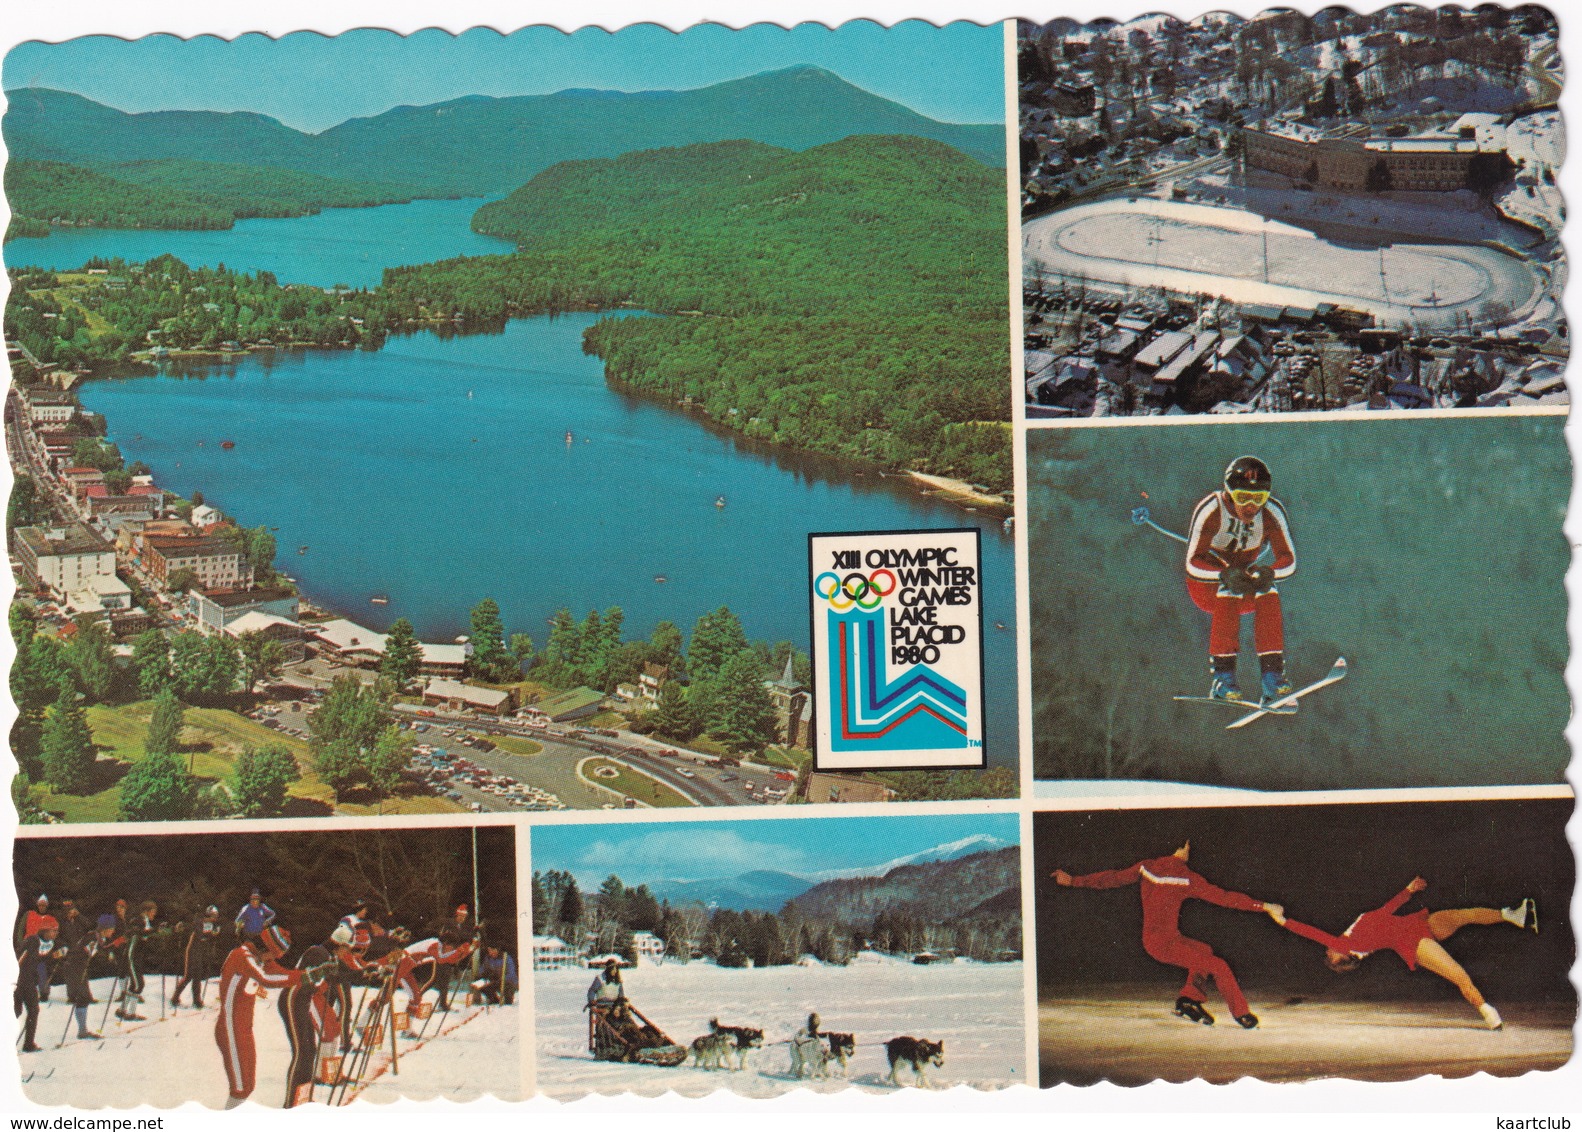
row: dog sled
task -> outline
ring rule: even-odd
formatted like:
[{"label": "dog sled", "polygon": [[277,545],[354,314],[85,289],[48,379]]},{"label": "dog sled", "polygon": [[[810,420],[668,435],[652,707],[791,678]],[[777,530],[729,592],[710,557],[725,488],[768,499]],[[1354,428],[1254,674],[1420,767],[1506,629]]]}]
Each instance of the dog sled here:
[{"label": "dog sled", "polygon": [[661,1031],[628,1002],[623,999],[606,1003],[602,1002],[589,1005],[589,1048],[596,1060],[626,1062],[669,1067],[679,1066],[687,1059],[687,1050]]}]

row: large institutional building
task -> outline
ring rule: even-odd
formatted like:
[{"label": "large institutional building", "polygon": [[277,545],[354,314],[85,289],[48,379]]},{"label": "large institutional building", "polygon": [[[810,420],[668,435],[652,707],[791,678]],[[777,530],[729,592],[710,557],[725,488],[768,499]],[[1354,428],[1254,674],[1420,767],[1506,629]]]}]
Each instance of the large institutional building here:
[{"label": "large institutional building", "polygon": [[1479,161],[1504,161],[1504,147],[1473,137],[1376,138],[1361,136],[1337,136],[1292,123],[1264,120],[1242,130],[1247,165],[1288,176],[1318,187],[1344,192],[1393,190],[1416,191],[1451,191],[1474,186],[1474,171]]}]

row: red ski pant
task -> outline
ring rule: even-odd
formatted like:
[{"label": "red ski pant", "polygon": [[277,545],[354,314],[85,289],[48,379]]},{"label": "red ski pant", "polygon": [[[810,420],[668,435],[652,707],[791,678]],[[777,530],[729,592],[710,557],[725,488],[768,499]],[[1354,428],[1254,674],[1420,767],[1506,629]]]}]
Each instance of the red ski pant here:
[{"label": "red ski pant", "polygon": [[1283,652],[1283,620],[1279,595],[1274,591],[1238,597],[1217,595],[1218,583],[1189,578],[1187,584],[1190,596],[1198,608],[1211,615],[1209,656],[1235,656],[1240,650],[1240,618],[1248,614],[1253,614],[1256,651],[1260,655]]},{"label": "red ski pant", "polygon": [[222,1002],[215,1028],[216,1041],[222,1055],[231,1097],[241,1099],[249,1097],[254,1090],[256,1082],[256,1054],[253,1031],[253,996],[238,988],[232,1003]]},{"label": "red ski pant", "polygon": [[1228,964],[1216,955],[1206,943],[1172,933],[1167,934],[1145,934],[1142,941],[1145,951],[1154,959],[1165,964],[1185,968],[1189,973],[1179,995],[1200,1003],[1207,999],[1200,985],[1204,979],[1212,977],[1235,1017],[1249,1013],[1249,1006]]}]

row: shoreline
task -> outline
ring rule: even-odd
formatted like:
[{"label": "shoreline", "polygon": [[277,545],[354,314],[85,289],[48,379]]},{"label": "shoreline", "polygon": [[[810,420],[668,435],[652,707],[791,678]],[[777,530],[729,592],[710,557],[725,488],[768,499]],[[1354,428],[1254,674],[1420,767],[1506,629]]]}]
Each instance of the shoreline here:
[{"label": "shoreline", "polygon": [[1015,505],[999,496],[978,491],[974,486],[962,480],[911,470],[904,473],[914,480],[927,485],[934,490],[930,494],[945,498],[951,502],[964,505],[970,503],[980,508],[1011,516],[1015,514]]}]

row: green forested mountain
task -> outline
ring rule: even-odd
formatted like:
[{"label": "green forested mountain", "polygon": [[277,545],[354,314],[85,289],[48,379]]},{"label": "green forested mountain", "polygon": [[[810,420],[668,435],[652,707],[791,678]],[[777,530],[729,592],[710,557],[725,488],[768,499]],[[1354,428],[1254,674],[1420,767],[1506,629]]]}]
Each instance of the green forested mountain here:
[{"label": "green forested mountain", "polygon": [[719,425],[759,440],[957,477],[1003,492],[1011,487],[1009,325],[1003,176],[941,143],[910,137],[861,137],[796,153],[751,142],[723,142],[554,167],[476,217],[478,226],[515,237],[522,251],[389,270],[375,291],[328,294],[317,287],[280,287],[271,276],[188,268],[167,256],[139,266],[99,263],[131,284],[112,288],[103,277],[15,272],[6,330],[42,359],[70,366],[120,360],[152,340],[175,349],[208,349],[225,340],[379,347],[386,334],[431,324],[465,332],[513,317],[554,311],[639,308],[670,317],[603,319],[588,331],[584,347],[604,359],[611,380],[705,414]]},{"label": "green forested mountain", "polygon": [[547,95],[496,98],[473,96],[424,107],[399,107],[373,117],[353,119],[314,136],[259,114],[180,111],[128,114],[74,94],[39,88],[13,89],[2,128],[13,157],[66,162],[97,169],[133,161],[179,159],[288,168],[346,180],[411,184],[427,196],[490,195],[509,191],[560,161],[742,137],[799,150],[858,134],[907,134],[942,141],[990,165],[1004,165],[1004,135],[1001,126],[940,123],[865,91],[818,67],[796,67],[687,91],[616,92],[573,89]]},{"label": "green forested mountain", "polygon": [[328,207],[382,204],[414,199],[418,191],[406,186],[341,181],[286,169],[173,159],[119,164],[95,170],[56,161],[14,160],[5,167],[5,191],[13,213],[13,229],[8,235],[39,234],[25,225],[29,221],[109,228],[228,229],[237,218],[300,216]]},{"label": "green forested mountain", "polygon": [[519,241],[513,256],[470,258],[386,272],[387,297],[476,322],[543,310],[633,306],[677,317],[603,320],[588,332],[587,348],[604,358],[611,379],[674,401],[690,402],[720,424],[754,438],[956,476],[1003,491],[1010,487],[1005,207],[1003,177],[945,145],[913,137],[862,137],[794,153],[751,142],[726,142],[559,165],[476,215],[475,228]]}]

